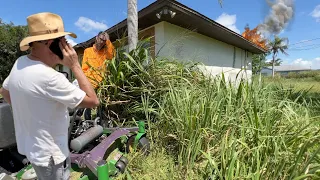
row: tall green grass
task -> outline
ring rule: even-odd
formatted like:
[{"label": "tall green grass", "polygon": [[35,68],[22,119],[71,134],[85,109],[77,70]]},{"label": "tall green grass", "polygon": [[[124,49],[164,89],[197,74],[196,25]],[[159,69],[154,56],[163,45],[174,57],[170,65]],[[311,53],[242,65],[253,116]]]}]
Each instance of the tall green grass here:
[{"label": "tall green grass", "polygon": [[[116,123],[127,124],[135,120],[144,119],[146,118],[146,111],[149,111],[149,115],[148,119],[153,119],[157,112],[156,112],[154,108],[158,109],[159,107],[158,101],[160,100],[161,96],[169,90],[169,82],[174,83],[187,82],[191,83],[197,81],[202,77],[198,70],[196,64],[190,63],[180,63],[176,61],[171,61],[164,59],[154,59],[149,56],[149,49],[143,47],[151,40],[149,38],[139,42],[138,47],[131,52],[127,52],[126,49],[118,48],[115,58],[114,58],[106,64],[107,74],[102,75],[103,80],[97,90],[98,96],[105,108],[104,116]],[[146,108],[143,104],[144,102],[142,97],[148,98],[148,107]]]},{"label": "tall green grass", "polygon": [[242,80],[236,86],[226,81],[224,77],[212,79],[205,77],[199,70],[196,64],[189,64],[158,58],[154,60],[150,57],[147,49],[140,44],[137,49],[128,53],[119,49],[117,56],[106,66],[108,71],[98,91],[99,96],[106,108],[106,117],[115,123],[124,122],[134,124],[137,119],[147,121],[148,133],[152,148],[150,156],[146,157],[134,153],[129,155],[130,162],[126,173],[117,179],[260,179],[302,179],[306,177],[313,179],[319,178],[319,149],[319,114],[312,113],[309,107],[313,103],[306,100],[306,94],[294,92],[278,84],[268,84],[257,81],[250,83]]},{"label": "tall green grass", "polygon": [[307,103],[298,103],[291,99],[288,90],[273,86],[268,86],[254,82],[250,84],[243,81],[236,87],[227,83],[222,79],[216,79],[211,83],[194,84],[190,85],[171,86],[170,90],[163,99],[161,103],[161,112],[158,127],[161,127],[161,142],[177,159],[178,165],[184,167],[186,172],[195,171],[202,174],[203,178],[224,179],[290,179],[307,176],[319,178],[315,173],[319,168],[319,118],[310,117]]},{"label": "tall green grass", "polygon": [[[264,77],[264,80],[266,83],[282,89],[286,89],[287,94],[286,94],[289,98],[293,99],[297,102],[302,102],[307,101],[308,105],[308,109],[313,116],[316,116],[320,114],[320,87],[319,82],[311,78],[291,78],[291,79],[280,77],[274,78]],[[255,77],[258,78],[260,77]]]}]

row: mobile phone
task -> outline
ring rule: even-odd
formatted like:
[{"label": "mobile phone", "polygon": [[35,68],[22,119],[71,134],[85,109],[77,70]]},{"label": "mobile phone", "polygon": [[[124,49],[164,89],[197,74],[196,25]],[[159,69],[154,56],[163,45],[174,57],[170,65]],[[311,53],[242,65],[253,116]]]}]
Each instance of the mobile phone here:
[{"label": "mobile phone", "polygon": [[54,39],[54,40],[51,44],[49,48],[52,52],[58,56],[61,60],[63,59],[63,55],[61,50],[59,46],[60,39],[58,38],[56,39]]}]

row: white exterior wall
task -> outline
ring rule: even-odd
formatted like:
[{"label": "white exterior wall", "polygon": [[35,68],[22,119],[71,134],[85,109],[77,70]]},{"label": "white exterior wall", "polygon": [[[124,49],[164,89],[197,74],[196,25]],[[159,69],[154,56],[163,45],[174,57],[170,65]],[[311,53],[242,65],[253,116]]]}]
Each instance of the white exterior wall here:
[{"label": "white exterior wall", "polygon": [[57,66],[56,65],[55,70],[64,72],[68,73],[68,76],[69,80],[73,80],[72,79],[71,75],[72,77],[72,71],[70,70],[71,69],[65,66],[62,66],[62,69],[59,69],[59,66]]},{"label": "white exterior wall", "polygon": [[247,71],[242,71],[243,77],[245,76],[249,79],[251,79],[252,70],[251,72],[252,53],[248,52],[247,56],[245,51],[241,49],[228,44],[206,36],[199,34],[169,23],[167,22],[162,22],[155,25],[155,39],[156,45],[155,52],[159,57],[163,57],[187,61],[200,62],[204,64],[203,70],[207,73],[213,75],[219,75],[222,71],[228,79],[234,80],[237,74],[243,68],[247,67]]}]

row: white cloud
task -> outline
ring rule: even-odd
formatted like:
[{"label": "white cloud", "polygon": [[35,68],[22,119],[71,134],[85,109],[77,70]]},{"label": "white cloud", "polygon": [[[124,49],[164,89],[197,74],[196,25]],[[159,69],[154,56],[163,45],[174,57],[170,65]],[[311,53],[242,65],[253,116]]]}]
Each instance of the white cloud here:
[{"label": "white cloud", "polygon": [[311,67],[311,69],[320,69],[320,57],[319,57],[309,60],[301,58],[299,58],[295,60],[290,63],[287,64],[291,65],[294,65],[302,67],[309,68]]},{"label": "white cloud", "polygon": [[108,27],[107,25],[102,22],[98,22],[94,21],[93,20],[86,17],[79,17],[79,18],[75,23],[75,25],[81,29],[82,30],[86,32],[97,31],[103,31],[107,29]]},{"label": "white cloud", "polygon": [[75,46],[77,44],[74,40],[67,36],[66,37],[67,42],[71,44],[73,46]]},{"label": "white cloud", "polygon": [[311,16],[315,18],[317,22],[320,22],[320,5],[317,5],[314,10],[310,13]]},{"label": "white cloud", "polygon": [[240,30],[237,28],[235,22],[236,24],[236,15],[231,15],[224,13],[222,13],[215,21],[220,24],[232,30],[233,31],[237,32],[235,33],[240,33]]},{"label": "white cloud", "polygon": [[293,63],[294,65],[305,66],[311,66],[312,65],[312,61],[304,60],[301,58],[294,60]]}]

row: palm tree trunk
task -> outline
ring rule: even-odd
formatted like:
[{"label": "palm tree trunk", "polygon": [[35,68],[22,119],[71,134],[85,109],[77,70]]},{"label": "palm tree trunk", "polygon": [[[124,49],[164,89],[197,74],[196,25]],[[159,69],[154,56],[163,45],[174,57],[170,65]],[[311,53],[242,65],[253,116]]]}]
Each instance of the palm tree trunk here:
[{"label": "palm tree trunk", "polygon": [[127,1],[128,5],[127,19],[128,35],[128,45],[129,51],[131,51],[136,48],[138,40],[138,17],[137,4],[137,0],[129,0]]},{"label": "palm tree trunk", "polygon": [[275,53],[273,54],[272,67],[272,77],[274,77],[274,72],[275,58]]}]

